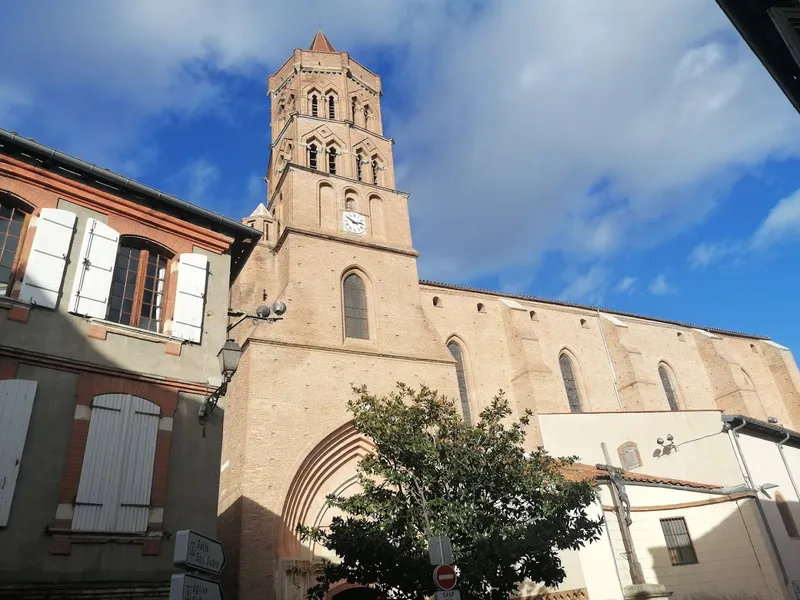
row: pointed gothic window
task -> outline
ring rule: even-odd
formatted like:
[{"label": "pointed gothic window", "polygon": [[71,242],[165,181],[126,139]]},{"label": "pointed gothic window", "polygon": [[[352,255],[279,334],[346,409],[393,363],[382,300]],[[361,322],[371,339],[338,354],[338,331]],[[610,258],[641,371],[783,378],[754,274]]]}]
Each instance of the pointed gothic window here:
[{"label": "pointed gothic window", "polygon": [[672,379],[666,365],[662,363],[658,366],[658,371],[670,409],[670,410],[675,411],[679,410],[675,389]]},{"label": "pointed gothic window", "polygon": [[328,156],[328,169],[330,174],[336,174],[336,159],[337,153],[335,147],[331,146],[327,148]]},{"label": "pointed gothic window", "polygon": [[356,173],[358,181],[363,181],[363,171],[362,167],[363,163],[363,158],[361,153],[357,153],[356,158]]},{"label": "pointed gothic window", "polygon": [[345,336],[349,338],[365,339],[369,339],[366,287],[362,278],[354,272],[345,277],[343,284],[344,306],[344,314]]},{"label": "pointed gothic window", "polygon": [[335,99],[333,95],[328,96],[328,115],[329,119],[335,119]]},{"label": "pointed gothic window", "polygon": [[351,101],[352,120],[355,124],[357,109],[357,102],[356,98],[352,98]]},{"label": "pointed gothic window", "polygon": [[368,127],[369,117],[369,106],[365,105],[363,109],[364,119],[364,127],[366,128]]},{"label": "pointed gothic window", "polygon": [[378,163],[376,159],[373,159],[371,163],[372,168],[372,172],[373,184],[377,185],[378,183],[378,176],[379,172]]},{"label": "pointed gothic window", "polygon": [[466,381],[465,372],[462,349],[460,345],[453,340],[446,346],[456,362],[456,372],[459,390],[460,400],[464,422],[471,427],[472,424],[468,391]]},{"label": "pointed gothic window", "polygon": [[576,413],[582,412],[582,407],[574,372],[572,361],[566,353],[562,353],[559,358],[559,364],[565,389],[567,396],[569,407],[571,412]]},{"label": "pointed gothic window", "polygon": [[319,116],[318,115],[318,99],[316,95],[312,95],[311,98],[311,115],[315,117]]},{"label": "pointed gothic window", "polygon": [[316,144],[313,143],[308,146],[309,160],[309,167],[316,170],[317,168],[318,152]]}]

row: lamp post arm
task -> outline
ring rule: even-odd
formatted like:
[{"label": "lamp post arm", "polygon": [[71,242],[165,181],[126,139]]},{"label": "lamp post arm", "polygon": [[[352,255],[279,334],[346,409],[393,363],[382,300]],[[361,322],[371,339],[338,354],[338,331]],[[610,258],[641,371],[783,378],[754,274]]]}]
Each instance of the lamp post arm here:
[{"label": "lamp post arm", "polygon": [[[229,332],[237,326],[247,319],[253,319],[254,323],[258,321],[264,321],[272,323],[283,319],[283,317],[275,316],[264,317],[256,315],[252,315],[244,314],[236,321],[232,324],[228,325],[226,331]],[[229,316],[238,316],[238,313],[234,314]]]}]

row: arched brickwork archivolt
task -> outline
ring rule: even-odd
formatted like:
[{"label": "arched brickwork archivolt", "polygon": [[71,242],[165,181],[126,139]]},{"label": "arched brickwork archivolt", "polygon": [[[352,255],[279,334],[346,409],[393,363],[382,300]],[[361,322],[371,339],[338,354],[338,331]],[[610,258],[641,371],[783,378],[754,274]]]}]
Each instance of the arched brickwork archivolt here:
[{"label": "arched brickwork archivolt", "polygon": [[372,450],[372,443],[355,429],[354,423],[350,421],[332,432],[313,448],[300,464],[287,490],[282,511],[283,526],[279,538],[279,547],[282,558],[303,559],[310,559],[309,549],[304,548],[295,530],[298,523],[308,526],[318,525],[326,514],[325,497],[331,493],[342,493],[355,483],[356,467],[359,461]]}]

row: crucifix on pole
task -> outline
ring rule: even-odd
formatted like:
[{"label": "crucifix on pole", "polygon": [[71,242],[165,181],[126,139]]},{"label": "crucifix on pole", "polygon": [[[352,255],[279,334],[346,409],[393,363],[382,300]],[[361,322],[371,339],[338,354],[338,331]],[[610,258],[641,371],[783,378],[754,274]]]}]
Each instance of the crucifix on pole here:
[{"label": "crucifix on pole", "polygon": [[623,543],[629,566],[632,584],[636,585],[645,583],[642,567],[637,557],[630,530],[630,526],[632,522],[631,513],[631,506],[623,478],[624,470],[610,464],[610,457],[605,443],[601,443],[606,464],[597,464],[596,468],[609,473],[610,489],[615,510],[620,527]]}]

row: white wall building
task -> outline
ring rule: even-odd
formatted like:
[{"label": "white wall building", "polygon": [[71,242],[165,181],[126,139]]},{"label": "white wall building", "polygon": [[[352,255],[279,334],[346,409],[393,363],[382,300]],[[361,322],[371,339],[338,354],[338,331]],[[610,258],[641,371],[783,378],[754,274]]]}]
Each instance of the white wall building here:
[{"label": "white wall building", "polygon": [[[674,600],[727,598],[790,599],[800,597],[800,538],[797,523],[800,518],[800,495],[795,484],[800,473],[800,434],[773,424],[714,411],[674,411],[638,413],[554,414],[538,416],[545,448],[555,456],[577,455],[581,462],[570,469],[579,477],[594,477],[602,485],[597,510],[606,516],[602,539],[579,552],[581,577],[569,574],[559,591],[568,594],[580,580],[584,594],[593,600],[608,600],[634,596],[633,565],[637,561],[650,592],[641,597],[652,597],[671,592]],[[617,489],[630,501],[630,526],[625,528],[625,503],[617,501],[609,473],[600,466],[608,465],[619,470],[622,487]],[[622,537],[627,530],[636,560]],[[622,505],[622,520],[618,515],[617,505]]]}]

